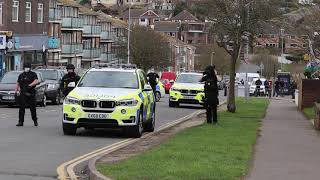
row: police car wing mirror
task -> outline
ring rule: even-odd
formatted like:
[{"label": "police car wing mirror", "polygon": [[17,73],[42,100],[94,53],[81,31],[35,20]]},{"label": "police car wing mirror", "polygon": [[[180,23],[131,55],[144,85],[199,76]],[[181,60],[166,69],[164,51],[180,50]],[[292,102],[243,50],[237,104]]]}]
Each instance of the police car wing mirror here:
[{"label": "police car wing mirror", "polygon": [[145,84],[147,85],[144,85],[143,91],[152,91],[152,88],[149,84]]},{"label": "police car wing mirror", "polygon": [[75,82],[70,82],[68,85],[69,88],[74,88],[76,86]]}]

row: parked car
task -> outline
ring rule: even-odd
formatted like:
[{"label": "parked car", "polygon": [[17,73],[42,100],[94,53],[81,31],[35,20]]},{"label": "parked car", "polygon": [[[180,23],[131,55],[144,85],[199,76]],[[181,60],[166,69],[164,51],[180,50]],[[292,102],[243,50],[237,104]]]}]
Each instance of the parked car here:
[{"label": "parked car", "polygon": [[161,81],[158,81],[158,84],[156,86],[156,91],[155,96],[156,102],[159,102],[161,98],[163,98],[165,95],[165,91],[164,86]]},{"label": "parked car", "polygon": [[[256,86],[256,82],[259,78],[254,78],[252,82],[251,83],[249,91],[249,95],[251,96],[255,95],[256,90],[257,90]],[[265,89],[264,82],[267,80],[264,78],[260,78],[261,82],[262,82],[262,86],[261,84],[260,87],[259,91],[261,96],[266,95],[266,91]]]},{"label": "parked car", "polygon": [[[22,72],[23,71],[10,71],[12,72],[7,72],[3,77],[0,82],[0,104],[11,105],[16,105],[18,100],[17,98],[16,100],[15,90],[18,77]],[[36,93],[36,100],[38,104],[42,106],[46,106],[46,98],[45,93],[47,86],[40,72],[36,72],[39,82],[39,84],[35,87]]]},{"label": "parked car", "polygon": [[56,69],[52,68],[45,68],[41,69],[37,69],[36,72],[41,72],[45,81],[47,85],[47,88],[45,94],[48,100],[49,100],[54,104],[61,104],[63,95],[62,94],[61,88],[60,85],[64,72],[61,70]]}]

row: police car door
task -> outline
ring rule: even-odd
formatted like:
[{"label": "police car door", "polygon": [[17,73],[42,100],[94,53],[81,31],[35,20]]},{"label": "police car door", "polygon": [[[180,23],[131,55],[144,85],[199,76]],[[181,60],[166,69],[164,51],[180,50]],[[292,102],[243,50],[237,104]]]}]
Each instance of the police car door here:
[{"label": "police car door", "polygon": [[[143,120],[145,121],[151,118],[151,114],[150,107],[152,103],[152,99],[151,94],[153,95],[152,91],[146,91],[142,91],[143,105],[144,103],[143,112]],[[145,75],[142,71],[139,71],[139,77],[142,89],[143,90],[144,86],[149,83],[148,82],[147,79]]]}]

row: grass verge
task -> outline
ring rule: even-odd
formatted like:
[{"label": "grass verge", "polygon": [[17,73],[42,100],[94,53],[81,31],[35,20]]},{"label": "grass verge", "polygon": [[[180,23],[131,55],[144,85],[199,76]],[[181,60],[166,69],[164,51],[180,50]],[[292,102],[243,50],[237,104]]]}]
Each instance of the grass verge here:
[{"label": "grass verge", "polygon": [[103,174],[114,179],[129,180],[145,180],[150,179],[154,180],[161,179],[171,180],[184,179],[215,179],[219,180],[230,179],[238,179],[244,176],[248,171],[253,150],[253,145],[255,144],[257,136],[257,131],[260,125],[260,121],[264,115],[269,102],[267,99],[253,98],[246,102],[242,99],[237,99],[237,113],[234,114],[225,112],[219,112],[219,126],[214,126],[205,124],[200,126],[188,129],[178,134],[163,144],[147,152],[124,161],[113,164],[107,164],[99,163],[97,166],[98,170]]},{"label": "grass verge", "polygon": [[315,115],[314,108],[312,107],[308,108],[304,108],[303,111],[307,118],[310,119],[314,119],[315,117]]}]

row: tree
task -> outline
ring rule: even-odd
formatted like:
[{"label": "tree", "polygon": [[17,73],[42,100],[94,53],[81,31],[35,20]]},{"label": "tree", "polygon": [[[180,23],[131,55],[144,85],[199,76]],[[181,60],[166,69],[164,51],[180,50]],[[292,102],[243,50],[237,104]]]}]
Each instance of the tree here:
[{"label": "tree", "polygon": [[263,67],[262,74],[262,75],[268,79],[275,76],[276,71],[279,69],[279,64],[276,56],[272,55],[271,56],[269,51],[265,49],[266,50],[263,50],[253,56],[252,61],[255,64],[259,66],[262,64],[264,68]]},{"label": "tree", "polygon": [[236,112],[234,87],[235,83],[235,71],[238,58],[243,45],[243,39],[244,35],[253,34],[258,27],[259,21],[270,19],[273,11],[271,6],[268,1],[254,0],[208,0],[205,6],[211,10],[207,13],[208,20],[214,23],[214,30],[218,38],[219,45],[225,48],[230,55],[230,69],[229,71],[230,75],[229,94],[227,102],[228,112]]},{"label": "tree", "polygon": [[152,68],[157,69],[155,70],[160,70],[164,67],[169,66],[170,60],[170,48],[164,36],[158,33],[147,27],[138,26],[134,26],[131,33],[130,44],[131,63],[136,64],[140,68],[146,71]]}]

